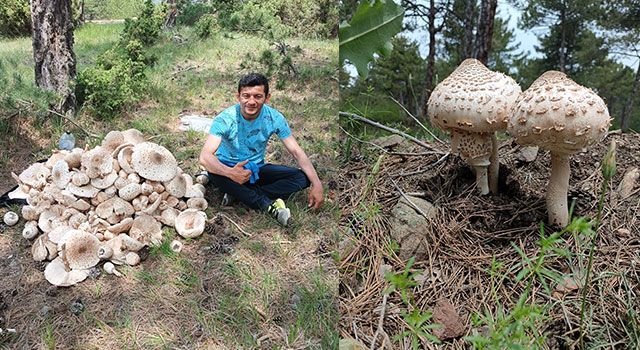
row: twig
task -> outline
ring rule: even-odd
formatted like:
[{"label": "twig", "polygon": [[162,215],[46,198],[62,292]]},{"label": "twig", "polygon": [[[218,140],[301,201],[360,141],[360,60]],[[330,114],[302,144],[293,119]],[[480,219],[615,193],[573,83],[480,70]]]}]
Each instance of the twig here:
[{"label": "twig", "polygon": [[401,104],[401,103],[391,96],[389,97],[397,104],[413,119],[417,122],[419,126],[420,126],[436,140],[441,143],[445,145],[445,142],[439,139],[436,135],[432,133],[432,131],[422,124],[418,118],[417,118],[411,113],[407,110],[405,106]]},{"label": "twig", "polygon": [[356,114],[345,112],[340,111],[338,116],[351,118],[368,124],[384,130],[401,136],[423,147],[428,149],[432,149],[432,147],[418,139],[397,129],[386,126],[366,118]]},{"label": "twig", "polygon": [[378,322],[378,327],[375,333],[374,334],[373,339],[370,346],[370,350],[373,350],[376,343],[376,338],[377,340],[378,335],[383,328],[384,318],[385,313],[388,294],[384,294],[381,308],[380,312],[380,316]]},{"label": "twig", "polygon": [[[85,133],[87,136],[98,139],[101,137],[96,134],[94,134],[88,131],[78,124],[71,118],[56,111],[49,109],[47,109],[48,112],[56,115],[65,119],[73,124]],[[20,99],[15,100],[19,102],[26,105],[30,105],[34,104],[32,102]]]},{"label": "twig", "polygon": [[194,66],[190,66],[179,70],[172,73],[171,75],[174,76],[187,71],[192,70],[199,67],[196,65]]},{"label": "twig", "polygon": [[47,110],[47,111],[54,114],[59,116],[65,119],[73,124],[87,135],[87,136],[98,139],[101,137],[96,134],[94,134],[88,131],[77,123],[71,118],[67,116],[50,109]]},{"label": "twig", "polygon": [[347,135],[357,141],[366,144],[368,144],[378,149],[383,152],[388,153],[388,151],[384,148],[372,142],[366,141],[358,138],[347,131],[341,126],[339,124],[339,128]]},{"label": "twig", "polygon": [[400,188],[395,181],[391,178],[389,178],[392,182],[395,187],[404,199],[420,214],[424,217],[429,220],[430,219],[416,204],[411,201],[408,197]]},{"label": "twig", "polygon": [[249,237],[253,236],[252,235],[243,230],[238,224],[226,215],[223,213],[219,213],[217,214],[226,219],[230,222],[242,233],[246,236]]}]

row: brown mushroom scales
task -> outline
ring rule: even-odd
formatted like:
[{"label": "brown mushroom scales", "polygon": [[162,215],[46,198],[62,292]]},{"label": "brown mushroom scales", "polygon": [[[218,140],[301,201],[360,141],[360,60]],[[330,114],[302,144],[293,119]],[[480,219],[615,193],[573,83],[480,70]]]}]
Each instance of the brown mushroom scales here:
[{"label": "brown mushroom scales", "polygon": [[548,71],[539,77],[518,99],[512,110],[507,129],[508,133],[521,145],[534,145],[551,152],[551,174],[546,196],[549,223],[565,227],[568,223],[568,210],[567,195],[570,172],[569,163],[569,155],[579,152],[594,143],[600,141],[605,137],[611,122],[606,104],[595,92],[576,83],[563,73],[556,71]]},{"label": "brown mushroom scales", "polygon": [[451,132],[452,151],[457,153],[473,167],[476,174],[476,185],[482,194],[487,194],[490,188],[494,194],[498,189],[498,174],[499,164],[498,160],[496,132],[506,128],[509,111],[521,92],[519,85],[511,78],[501,73],[491,71],[479,61],[474,59],[467,59],[450,75],[435,87],[428,101],[428,114],[432,123],[442,129]]}]

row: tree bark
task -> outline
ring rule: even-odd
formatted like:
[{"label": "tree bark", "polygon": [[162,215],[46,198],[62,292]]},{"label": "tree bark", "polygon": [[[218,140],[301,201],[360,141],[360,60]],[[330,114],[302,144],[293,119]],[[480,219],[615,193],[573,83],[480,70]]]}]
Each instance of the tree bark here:
[{"label": "tree bark", "polygon": [[73,50],[74,39],[73,34],[73,21],[71,0],[31,0],[32,32],[32,41],[35,66],[35,79],[37,86],[45,90],[57,93],[60,97],[60,101],[54,108],[59,112],[64,114],[69,112],[74,113],[76,106],[76,100],[71,81],[76,78],[76,59]]},{"label": "tree bark", "polygon": [[475,0],[467,0],[466,3],[464,24],[465,28],[465,33],[463,45],[463,57],[461,57],[461,61],[467,58],[472,57],[473,49],[473,20],[474,12]]},{"label": "tree bark", "polygon": [[497,0],[482,0],[481,7],[480,18],[477,31],[473,56],[484,64],[487,64],[489,54],[491,50],[495,16],[497,5]]},{"label": "tree bark", "polygon": [[422,111],[423,121],[428,119],[427,111],[428,107],[428,101],[433,90],[434,86],[435,61],[436,45],[436,35],[437,31],[435,23],[436,17],[436,11],[435,0],[430,0],[430,5],[428,15],[429,48],[427,57],[426,78],[426,83],[425,92],[422,104]]},{"label": "tree bark", "polygon": [[566,38],[566,20],[567,22],[566,13],[566,7],[563,1],[562,6],[560,13],[561,40],[560,46],[559,61],[559,70],[564,73],[566,72],[566,56],[567,50],[566,45],[567,47]]},{"label": "tree bark", "polygon": [[640,82],[640,61],[639,61],[634,80],[631,94],[628,96],[627,101],[621,114],[621,131],[626,132],[629,130],[631,117],[632,117],[634,106],[634,98],[638,93]]},{"label": "tree bark", "polygon": [[175,26],[178,13],[176,2],[175,0],[168,0],[167,2],[168,10],[167,15],[165,19],[164,26],[166,28],[171,28]]}]

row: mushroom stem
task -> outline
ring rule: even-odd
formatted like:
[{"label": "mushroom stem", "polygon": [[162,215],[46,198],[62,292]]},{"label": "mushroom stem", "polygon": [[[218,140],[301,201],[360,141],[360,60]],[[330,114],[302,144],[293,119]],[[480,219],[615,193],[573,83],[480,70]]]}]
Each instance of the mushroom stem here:
[{"label": "mushroom stem", "polygon": [[491,133],[491,146],[490,163],[488,171],[488,179],[490,191],[493,195],[498,193],[499,167],[498,146],[496,132]]},{"label": "mushroom stem", "polygon": [[476,177],[476,186],[483,196],[489,193],[488,169],[488,166],[484,165],[472,165],[475,171]]},{"label": "mushroom stem", "polygon": [[567,199],[568,185],[570,174],[570,165],[568,155],[559,153],[551,152],[551,174],[547,191],[546,200],[550,224],[565,227],[568,223],[568,204]]}]

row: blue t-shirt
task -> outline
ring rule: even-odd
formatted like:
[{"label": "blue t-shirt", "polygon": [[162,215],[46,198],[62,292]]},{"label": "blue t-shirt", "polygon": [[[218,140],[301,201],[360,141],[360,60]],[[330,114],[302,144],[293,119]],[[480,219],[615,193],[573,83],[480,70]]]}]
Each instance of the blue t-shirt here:
[{"label": "blue t-shirt", "polygon": [[259,164],[264,162],[264,157],[268,141],[272,134],[276,134],[281,139],[291,136],[291,131],[285,118],[279,111],[265,104],[264,104],[258,117],[251,121],[246,120],[241,114],[240,109],[240,105],[237,104],[226,109],[216,116],[210,128],[210,134],[221,137],[222,141],[215,155],[223,162],[228,163],[237,163],[246,160]]}]

